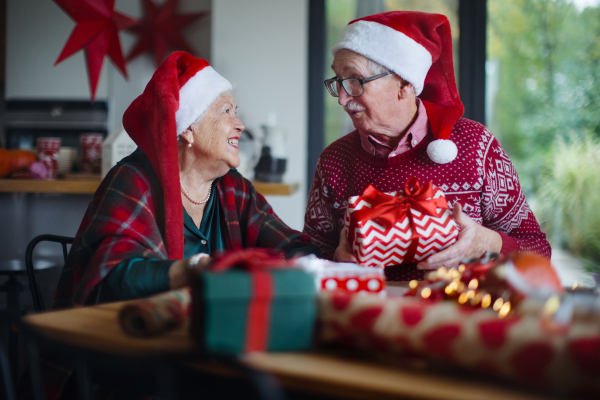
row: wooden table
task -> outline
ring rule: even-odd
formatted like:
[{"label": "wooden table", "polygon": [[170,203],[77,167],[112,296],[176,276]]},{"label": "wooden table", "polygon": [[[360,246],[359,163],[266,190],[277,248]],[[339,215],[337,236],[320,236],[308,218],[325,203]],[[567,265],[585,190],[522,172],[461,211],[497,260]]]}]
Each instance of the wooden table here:
[{"label": "wooden table", "polygon": [[[429,373],[411,371],[340,355],[321,353],[257,353],[244,356],[243,361],[249,365],[272,373],[284,387],[312,393],[317,393],[336,397],[358,399],[390,399],[394,398],[464,400],[503,400],[532,400],[542,398],[534,395],[488,383],[447,378]],[[125,335],[117,323],[117,313],[124,303],[113,303],[103,305],[25,316],[24,320],[43,334],[55,340],[88,349],[115,354],[136,356],[184,354],[194,350],[195,346],[188,334],[187,325],[155,338],[139,339]],[[204,373],[218,373],[227,372],[205,364],[196,363],[191,365]]]}]

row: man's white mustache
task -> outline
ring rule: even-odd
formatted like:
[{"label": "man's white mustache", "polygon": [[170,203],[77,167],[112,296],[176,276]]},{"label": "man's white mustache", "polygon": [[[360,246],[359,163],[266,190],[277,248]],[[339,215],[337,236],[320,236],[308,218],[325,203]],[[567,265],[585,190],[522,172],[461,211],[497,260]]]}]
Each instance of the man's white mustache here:
[{"label": "man's white mustache", "polygon": [[344,106],[344,110],[347,112],[355,112],[362,111],[366,108],[365,107],[354,101],[350,100]]}]

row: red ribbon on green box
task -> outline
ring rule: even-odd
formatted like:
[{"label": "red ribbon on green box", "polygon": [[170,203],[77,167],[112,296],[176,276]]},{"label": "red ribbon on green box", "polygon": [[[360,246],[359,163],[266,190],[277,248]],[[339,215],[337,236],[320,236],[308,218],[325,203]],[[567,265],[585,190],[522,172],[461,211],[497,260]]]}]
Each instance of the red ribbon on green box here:
[{"label": "red ribbon on green box", "polygon": [[268,344],[268,338],[270,323],[270,310],[273,297],[273,279],[267,270],[275,268],[284,268],[288,265],[281,254],[265,249],[248,249],[216,257],[216,262],[211,268],[211,272],[223,272],[235,267],[248,271],[251,277],[252,296],[248,308],[245,351],[266,351]]}]

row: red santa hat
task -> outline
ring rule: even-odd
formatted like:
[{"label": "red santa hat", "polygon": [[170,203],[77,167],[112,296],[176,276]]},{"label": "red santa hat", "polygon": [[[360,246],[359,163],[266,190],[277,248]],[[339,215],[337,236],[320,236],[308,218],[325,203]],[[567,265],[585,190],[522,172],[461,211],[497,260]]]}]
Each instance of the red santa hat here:
[{"label": "red santa hat", "polygon": [[183,212],[179,179],[172,179],[179,176],[179,167],[177,137],[203,115],[216,98],[225,91],[233,89],[231,83],[216,72],[206,60],[197,58],[187,53],[179,51],[171,54],[157,69],[141,95],[135,99],[125,112],[123,118],[123,125],[128,134],[147,156],[160,183],[164,198],[165,226],[160,228],[163,233],[169,259],[179,259],[183,258]]},{"label": "red santa hat", "polygon": [[457,155],[457,147],[449,138],[457,119],[463,115],[464,109],[457,90],[454,73],[451,31],[448,19],[443,15],[418,12],[395,11],[368,16],[352,21],[345,28],[339,41],[332,49],[333,54],[342,49],[349,49],[366,57],[389,69],[414,86],[416,93],[425,106],[434,139],[428,146],[427,153],[434,162],[443,164],[453,161]]}]

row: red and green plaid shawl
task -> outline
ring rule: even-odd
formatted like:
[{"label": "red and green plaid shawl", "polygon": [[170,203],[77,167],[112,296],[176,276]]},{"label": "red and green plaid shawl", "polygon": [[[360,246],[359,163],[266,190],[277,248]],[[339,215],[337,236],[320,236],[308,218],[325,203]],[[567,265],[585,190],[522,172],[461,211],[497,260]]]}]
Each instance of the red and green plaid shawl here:
[{"label": "red and green plaid shawl", "polygon": [[[109,172],[96,192],[80,226],[58,285],[52,308],[57,309],[96,303],[99,284],[113,268],[124,260],[133,258],[168,259],[164,241],[166,228],[162,192],[151,166],[144,157],[143,163],[118,165]],[[224,240],[228,251],[251,247],[275,248],[284,251],[302,245],[311,248],[309,237],[288,227],[280,220],[262,195],[256,192],[252,184],[235,170],[230,170],[216,185],[224,221]],[[170,225],[169,229],[179,229],[183,234],[183,225],[177,228]]]}]

